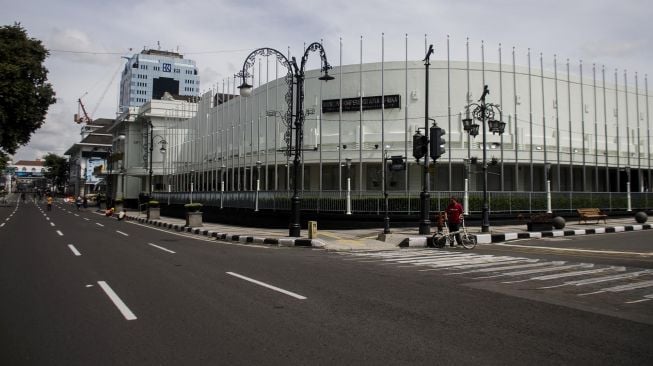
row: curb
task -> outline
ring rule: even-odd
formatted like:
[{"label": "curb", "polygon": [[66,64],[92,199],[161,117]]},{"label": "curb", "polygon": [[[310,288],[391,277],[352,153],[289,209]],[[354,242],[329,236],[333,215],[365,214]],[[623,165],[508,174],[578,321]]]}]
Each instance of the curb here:
[{"label": "curb", "polygon": [[[643,224],[639,225],[629,225],[609,227],[604,227],[587,229],[557,230],[538,232],[523,232],[492,234],[473,234],[477,239],[477,244],[492,244],[504,242],[512,240],[523,239],[538,239],[548,237],[552,237],[575,236],[610,233],[635,231],[648,230],[652,229],[653,225],[649,224]],[[430,236],[421,236],[417,237],[407,237],[397,245],[402,248],[420,248],[427,247],[427,241]]]},{"label": "curb", "polygon": [[503,242],[513,240],[522,239],[552,237],[575,236],[597,234],[622,232],[646,230],[650,230],[653,226],[650,224],[643,224],[639,225],[631,225],[608,227],[604,227],[588,229],[560,230],[537,232],[501,233],[503,234],[476,234],[478,244],[490,244]]},{"label": "curb", "polygon": [[236,242],[242,244],[266,245],[284,247],[300,247],[325,248],[325,243],[317,239],[295,238],[269,238],[250,236],[236,235],[198,228],[187,227],[183,225],[166,223],[158,220],[152,220],[130,216],[126,216],[125,219],[168,229],[180,232],[185,232],[208,237],[215,238],[216,240]]}]

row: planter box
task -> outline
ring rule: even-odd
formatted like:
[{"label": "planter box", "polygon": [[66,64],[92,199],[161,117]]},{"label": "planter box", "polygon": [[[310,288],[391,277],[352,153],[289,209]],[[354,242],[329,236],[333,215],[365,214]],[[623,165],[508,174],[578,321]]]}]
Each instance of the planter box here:
[{"label": "planter box", "polygon": [[186,215],[186,226],[191,227],[202,227],[202,217],[203,213],[201,212],[187,212]]},{"label": "planter box", "polygon": [[153,220],[159,220],[160,218],[160,208],[158,207],[154,208],[154,207],[148,209],[148,219]]},{"label": "planter box", "polygon": [[530,222],[528,223],[527,224],[527,231],[533,231],[537,232],[544,231],[550,231],[554,228],[551,222]]}]

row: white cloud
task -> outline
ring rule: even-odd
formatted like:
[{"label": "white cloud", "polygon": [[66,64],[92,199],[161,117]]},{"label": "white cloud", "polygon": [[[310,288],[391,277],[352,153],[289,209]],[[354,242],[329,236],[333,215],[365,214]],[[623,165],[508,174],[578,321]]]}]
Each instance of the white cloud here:
[{"label": "white cloud", "polygon": [[[359,63],[359,36],[364,35],[364,62],[380,61],[381,32],[385,32],[385,60],[403,60],[405,33],[409,34],[409,59],[421,59],[424,54],[424,35],[428,34],[427,42],[436,44],[436,59],[446,59],[446,35],[451,34],[451,55],[453,59],[465,59],[465,37],[470,36],[470,53],[473,60],[480,60],[480,40],[486,40],[486,61],[497,62],[497,44],[502,41],[504,61],[509,57],[511,47],[516,46],[517,64],[525,64],[526,47],[532,47],[535,56],[542,52],[547,63],[551,62],[555,52],[559,60],[570,59],[609,64],[614,67],[651,73],[650,60],[653,56],[648,26],[653,14],[653,7],[645,0],[620,1],[612,0],[553,0],[544,2],[535,0],[407,0],[399,2],[395,0],[333,0],[329,2],[310,0],[251,1],[201,0],[194,1],[172,0],[57,2],[38,0],[23,2],[0,0],[0,25],[20,21],[31,36],[43,40],[47,48],[75,52],[53,52],[47,63],[51,80],[60,99],[47,116],[45,127],[33,136],[29,146],[19,152],[21,158],[33,158],[37,151],[63,151],[79,138],[79,126],[72,123],[72,115],[77,109],[76,100],[87,91],[84,100],[90,110],[99,107],[94,117],[114,117],[119,92],[117,81],[111,79],[121,64],[120,55],[141,51],[144,46],[155,47],[159,41],[163,49],[173,50],[177,48],[188,58],[195,60],[201,72],[202,89],[206,89],[239,71],[246,56],[255,48],[268,46],[285,53],[289,45],[294,55],[301,54],[303,44],[323,39],[330,63],[337,66],[339,62],[338,37],[343,37],[343,63]],[[312,54],[309,66],[314,67],[318,58]]]}]

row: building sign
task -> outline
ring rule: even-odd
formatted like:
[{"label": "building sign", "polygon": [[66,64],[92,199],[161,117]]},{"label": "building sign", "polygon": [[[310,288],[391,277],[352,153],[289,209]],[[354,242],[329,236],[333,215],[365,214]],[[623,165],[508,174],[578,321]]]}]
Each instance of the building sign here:
[{"label": "building sign", "polygon": [[[362,110],[368,110],[381,109],[382,107],[381,103],[382,97],[380,96],[362,97]],[[354,98],[346,98],[342,99],[342,111],[345,112],[359,111],[360,109],[361,98],[358,97]],[[339,112],[340,108],[340,99],[322,100],[322,112],[325,113]],[[395,108],[401,108],[401,96],[397,94],[398,95],[384,95],[384,109]]]},{"label": "building sign", "polygon": [[100,178],[96,175],[94,174],[95,170],[96,167],[101,166],[105,164],[105,160],[103,159],[89,159],[87,163],[86,170],[86,174],[85,179],[87,184],[94,184],[99,182]]}]

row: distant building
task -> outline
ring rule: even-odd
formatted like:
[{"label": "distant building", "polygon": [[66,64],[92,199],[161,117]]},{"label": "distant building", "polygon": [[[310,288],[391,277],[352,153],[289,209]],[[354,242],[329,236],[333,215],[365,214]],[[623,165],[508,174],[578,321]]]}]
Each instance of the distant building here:
[{"label": "distant building", "polygon": [[98,186],[102,183],[103,177],[106,173],[107,162],[112,144],[113,137],[109,131],[114,120],[110,119],[97,119],[81,127],[81,140],[70,147],[64,154],[69,156],[69,179],[66,191],[77,196],[86,194],[98,190]]},{"label": "distant building", "polygon": [[22,191],[31,190],[37,187],[44,188],[45,177],[44,179],[45,168],[43,160],[35,159],[37,160],[20,160],[14,163],[9,163],[7,171],[11,177],[8,181],[9,182],[7,190],[14,191]]},{"label": "distant building", "polygon": [[172,52],[148,49],[134,55],[127,60],[121,77],[119,107],[119,113],[126,112],[129,107],[139,107],[153,99],[161,99],[165,92],[182,97],[198,97],[200,90],[200,81],[196,65],[193,60],[184,59],[182,54]]}]

